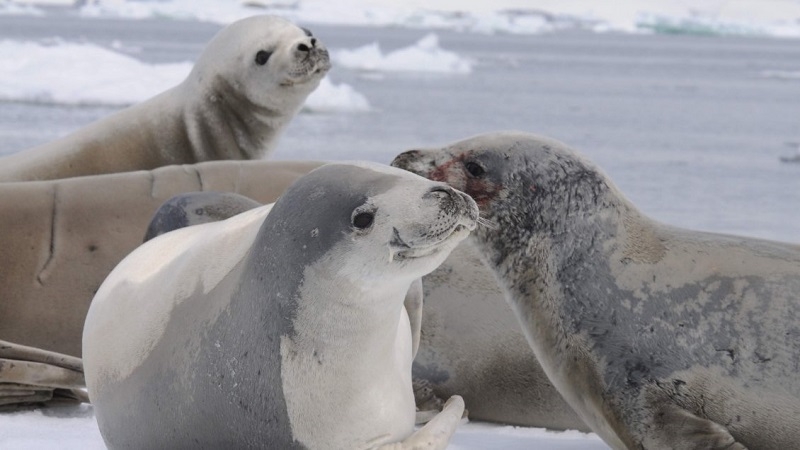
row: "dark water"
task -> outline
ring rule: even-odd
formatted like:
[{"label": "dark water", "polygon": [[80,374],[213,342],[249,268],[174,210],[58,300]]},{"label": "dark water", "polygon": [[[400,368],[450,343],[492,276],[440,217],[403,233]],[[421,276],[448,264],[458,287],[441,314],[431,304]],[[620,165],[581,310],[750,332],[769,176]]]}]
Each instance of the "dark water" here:
[{"label": "dark water", "polygon": [[[800,164],[779,163],[779,156],[793,153],[786,143],[800,140],[800,80],[766,78],[762,71],[800,71],[800,40],[666,36],[606,35],[573,32],[535,36],[483,35],[439,32],[441,47],[478,61],[470,75],[363,74],[336,67],[330,72],[333,82],[347,82],[369,99],[373,109],[370,113],[300,114],[288,128],[274,159],[367,159],[386,163],[402,149],[443,144],[485,131],[516,129],[548,135],[570,144],[597,162],[639,207],[657,219],[680,226],[800,242]],[[0,17],[0,39],[43,39],[57,37],[109,46],[116,40],[126,48],[142,48],[134,57],[153,63],[194,59],[219,26],[194,22],[79,19],[64,16],[43,18]],[[0,103],[0,154],[9,153],[49,140],[115,110],[111,108]],[[309,26],[331,48],[352,48],[378,40],[385,51],[411,45],[427,32],[409,29]]]}]

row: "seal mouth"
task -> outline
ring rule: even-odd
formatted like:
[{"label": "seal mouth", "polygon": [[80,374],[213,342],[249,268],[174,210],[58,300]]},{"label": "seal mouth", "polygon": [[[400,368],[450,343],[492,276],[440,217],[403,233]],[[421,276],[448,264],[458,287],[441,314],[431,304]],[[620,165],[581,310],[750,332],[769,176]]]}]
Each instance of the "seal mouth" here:
[{"label": "seal mouth", "polygon": [[474,228],[462,223],[458,223],[445,237],[430,245],[422,246],[412,246],[406,243],[399,235],[399,231],[395,228],[393,232],[393,238],[391,244],[390,243],[392,259],[396,261],[401,261],[410,260],[432,256],[446,249],[450,240],[462,238]]},{"label": "seal mouth", "polygon": [[327,51],[322,49],[318,49],[302,60],[298,61],[294,69],[289,73],[284,81],[280,85],[286,87],[307,83],[321,79],[332,67]]}]

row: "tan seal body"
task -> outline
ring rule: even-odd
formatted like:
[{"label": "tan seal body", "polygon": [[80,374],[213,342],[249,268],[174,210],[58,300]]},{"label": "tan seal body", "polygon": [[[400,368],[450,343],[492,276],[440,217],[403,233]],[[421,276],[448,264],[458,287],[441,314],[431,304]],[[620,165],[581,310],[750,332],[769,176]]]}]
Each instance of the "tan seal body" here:
[{"label": "tan seal body", "polygon": [[414,434],[415,407],[411,383],[412,338],[410,322],[404,306],[405,295],[415,280],[434,269],[476,225],[477,207],[471,198],[447,186],[388,166],[361,163],[325,165],[294,182],[275,204],[250,210],[227,220],[183,228],[152,239],[127,256],[104,281],[92,303],[84,327],[83,350],[87,384],[103,437],[109,448],[269,448],[348,449],[353,448],[444,449],[459,420],[464,403],[456,397],[442,415]]},{"label": "tan seal body", "polygon": [[470,239],[498,280],[547,376],[584,421],[613,448],[694,449],[795,448],[800,429],[800,378],[796,377],[800,358],[800,320],[795,312],[800,304],[800,247],[790,244],[680,229],[659,223],[640,213],[598,168],[558,141],[518,132],[484,134],[437,150],[406,152],[394,164],[469,193],[480,206],[482,216],[496,225],[477,229]]},{"label": "tan seal body", "polygon": [[0,339],[80,357],[80,338],[85,316],[94,293],[111,270],[121,259],[140,244],[151,216],[165,200],[179,193],[202,190],[238,192],[264,203],[273,202],[294,180],[321,164],[317,162],[249,161],[216,161],[187,166],[172,166],[153,170],[49,181],[0,184],[0,229],[5,230],[0,236],[2,253],[0,267]]},{"label": "tan seal body", "polygon": [[0,159],[0,181],[42,180],[149,169],[172,164],[184,164],[223,159],[253,159],[265,157],[272,149],[279,135],[330,67],[327,50],[311,33],[277,17],[255,16],[234,23],[221,30],[209,43],[186,80],[177,86],[150,99],[95,122],[63,138]]}]

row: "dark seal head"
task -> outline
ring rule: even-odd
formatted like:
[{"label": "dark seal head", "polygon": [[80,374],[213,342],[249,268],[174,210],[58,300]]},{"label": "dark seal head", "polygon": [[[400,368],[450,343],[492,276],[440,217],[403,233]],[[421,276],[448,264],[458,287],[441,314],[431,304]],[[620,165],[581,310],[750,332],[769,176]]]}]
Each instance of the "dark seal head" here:
[{"label": "dark seal head", "polygon": [[551,381],[584,421],[614,448],[791,448],[800,432],[800,383],[795,375],[800,356],[796,338],[800,323],[794,312],[800,300],[800,250],[796,245],[680,229],[661,224],[643,215],[594,164],[556,140],[518,132],[485,134],[434,150],[405,152],[392,164],[465,191],[477,201],[482,215],[497,226],[478,228],[469,239],[479,248],[484,262],[494,273],[523,326],[528,341]]},{"label": "dark seal head", "polygon": [[257,207],[262,204],[237,193],[205,191],[179,194],[169,199],[161,205],[152,218],[144,237],[145,242],[164,233],[189,226],[220,221]]}]

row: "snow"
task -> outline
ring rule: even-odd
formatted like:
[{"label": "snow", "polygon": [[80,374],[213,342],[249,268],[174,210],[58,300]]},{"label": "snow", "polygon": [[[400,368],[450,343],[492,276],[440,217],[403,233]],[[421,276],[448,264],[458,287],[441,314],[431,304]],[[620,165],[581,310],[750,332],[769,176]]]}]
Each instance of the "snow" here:
[{"label": "snow", "polygon": [[439,47],[438,35],[431,33],[422,38],[412,46],[395,50],[384,55],[377,42],[351,50],[336,50],[331,52],[333,61],[340,67],[365,71],[398,71],[464,74],[470,73],[474,62]]},{"label": "snow", "polygon": [[[193,63],[148,64],[114,50],[131,51],[118,43],[112,43],[113,50],[92,44],[55,41],[45,43],[9,41],[0,41],[0,52],[4,57],[0,62],[0,101],[74,105],[102,105],[125,106],[143,101],[180,83],[190,72]],[[385,71],[430,72],[450,74],[466,74],[471,72],[474,62],[449,51],[440,48],[437,35],[430,33],[411,46],[383,54],[378,43],[354,49],[331,50],[332,57],[338,66],[365,71]],[[347,84],[335,84],[326,77],[307,100],[303,110],[320,113],[369,111],[370,106],[366,97]],[[60,67],[55,72],[51,67]]]},{"label": "snow", "polygon": [[[163,64],[147,64],[127,55],[92,44],[64,42],[56,40],[46,43],[10,41],[0,41],[0,99],[1,101],[73,105],[101,105],[124,106],[143,101],[180,83],[188,74],[193,66],[191,62]],[[369,103],[365,97],[346,84],[335,84],[325,77],[317,90],[307,99],[304,109],[311,112],[356,112],[369,110]]]},{"label": "snow", "polygon": [[[66,406],[39,410],[0,414],[0,448],[7,450],[99,450],[105,448],[90,405]],[[537,428],[526,428],[498,425],[476,422],[468,422],[460,425],[449,446],[448,450],[478,450],[493,449],[516,450],[528,449],[559,450],[592,450],[609,449],[596,435],[582,433],[577,431],[555,432]]]},{"label": "snow", "polygon": [[269,13],[306,23],[373,26],[397,26],[428,29],[443,29],[485,33],[515,33],[534,34],[566,29],[583,29],[598,32],[707,34],[714,35],[747,35],[800,38],[800,0],[621,0],[599,3],[593,0],[496,0],[489,2],[478,0],[340,0],[333,2],[326,0],[251,0],[245,1],[223,0],[184,0],[150,1],[99,0],[81,2],[76,0],[0,0],[0,14],[42,14],[42,9],[36,6],[73,5],[83,17],[158,18],[205,21],[225,24],[256,13]]},{"label": "snow", "polygon": [[319,86],[307,99],[303,108],[305,111],[318,113],[347,112],[362,112],[370,110],[370,106],[366,97],[347,84],[343,83],[337,85],[333,83],[327,77],[322,79]]},{"label": "snow", "polygon": [[0,101],[8,101],[76,105],[128,105],[142,101],[180,83],[193,67],[191,62],[154,65],[143,63],[131,57],[95,45],[53,41],[50,45],[33,42],[0,41],[0,54],[5,55],[0,62]]}]

